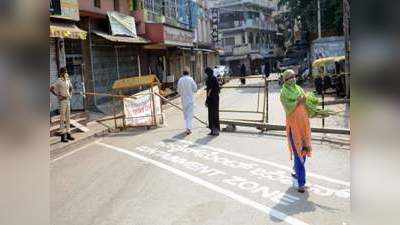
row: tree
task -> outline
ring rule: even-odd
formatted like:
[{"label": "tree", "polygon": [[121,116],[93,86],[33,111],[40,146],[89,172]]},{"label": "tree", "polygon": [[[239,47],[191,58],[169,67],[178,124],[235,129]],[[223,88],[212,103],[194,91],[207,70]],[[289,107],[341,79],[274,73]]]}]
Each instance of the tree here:
[{"label": "tree", "polygon": [[[317,13],[318,8],[317,7],[318,0],[279,0],[278,6],[286,6],[289,11],[288,13],[292,20],[298,19],[301,25],[300,30],[307,33],[316,33],[318,28]],[[323,33],[332,33],[336,35],[343,35],[343,29],[342,27],[343,23],[342,0],[320,0],[321,14],[321,27]]]}]

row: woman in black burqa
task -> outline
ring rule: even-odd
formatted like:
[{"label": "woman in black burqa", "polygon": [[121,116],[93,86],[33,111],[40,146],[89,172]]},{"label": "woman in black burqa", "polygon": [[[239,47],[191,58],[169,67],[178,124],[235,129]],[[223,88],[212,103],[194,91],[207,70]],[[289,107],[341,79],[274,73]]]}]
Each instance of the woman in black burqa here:
[{"label": "woman in black burqa", "polygon": [[211,68],[207,67],[205,71],[207,75],[206,84],[207,96],[206,101],[206,105],[208,108],[208,113],[209,129],[212,131],[208,134],[211,135],[218,136],[220,131],[219,112],[219,98],[220,88],[219,84],[218,79],[214,76],[213,71]]},{"label": "woman in black burqa", "polygon": [[243,63],[240,68],[240,78],[241,76],[240,80],[242,85],[245,85],[246,83],[246,78],[245,80],[246,72],[246,67]]}]

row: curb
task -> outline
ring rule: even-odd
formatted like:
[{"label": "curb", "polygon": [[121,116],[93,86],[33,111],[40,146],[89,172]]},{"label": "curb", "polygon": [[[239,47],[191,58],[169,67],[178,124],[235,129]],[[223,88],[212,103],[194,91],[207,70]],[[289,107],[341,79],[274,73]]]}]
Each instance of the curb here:
[{"label": "curb", "polygon": [[100,131],[88,136],[74,141],[69,144],[54,148],[52,149],[50,146],[50,160],[54,160],[54,159],[59,157],[71,151],[84,145],[88,144],[92,142],[96,139],[102,137],[108,136],[109,134],[109,130],[107,129]]}]

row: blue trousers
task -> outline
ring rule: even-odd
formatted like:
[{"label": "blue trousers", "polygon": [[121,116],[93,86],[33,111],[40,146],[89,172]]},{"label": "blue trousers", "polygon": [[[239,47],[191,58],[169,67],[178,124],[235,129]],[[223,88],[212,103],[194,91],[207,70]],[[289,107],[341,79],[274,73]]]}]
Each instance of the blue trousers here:
[{"label": "blue trousers", "polygon": [[292,147],[292,151],[294,156],[294,167],[296,175],[298,182],[298,186],[300,187],[304,187],[306,182],[306,175],[305,168],[306,156],[302,157],[297,154],[297,150],[293,139],[291,131],[289,134],[290,136],[290,143]]}]

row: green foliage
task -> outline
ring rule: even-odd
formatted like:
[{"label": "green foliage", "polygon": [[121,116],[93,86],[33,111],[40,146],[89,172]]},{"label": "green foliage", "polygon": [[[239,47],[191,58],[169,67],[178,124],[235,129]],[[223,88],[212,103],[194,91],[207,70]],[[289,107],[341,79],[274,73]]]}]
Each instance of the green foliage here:
[{"label": "green foliage", "polygon": [[[289,16],[292,20],[297,19],[302,23],[300,28],[303,32],[307,32],[316,33],[318,28],[317,14],[318,4],[317,0],[280,0],[278,4],[281,6],[286,6],[289,11]],[[322,32],[326,32],[333,33],[340,35],[343,33],[342,26],[343,21],[342,4],[342,0],[320,0],[321,14],[321,24]]]}]

